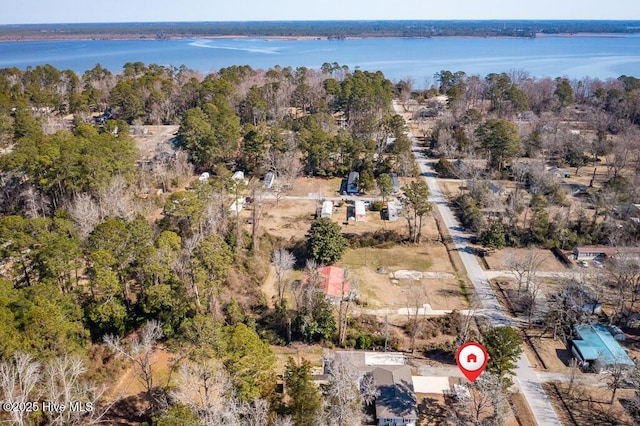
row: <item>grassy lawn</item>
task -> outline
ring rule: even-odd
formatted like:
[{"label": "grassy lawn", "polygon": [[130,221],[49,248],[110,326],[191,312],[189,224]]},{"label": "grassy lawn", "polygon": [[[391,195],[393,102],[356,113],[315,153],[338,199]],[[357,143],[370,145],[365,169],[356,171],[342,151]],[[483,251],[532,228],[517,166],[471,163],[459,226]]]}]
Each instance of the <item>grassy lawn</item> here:
[{"label": "grassy lawn", "polygon": [[421,246],[398,246],[388,249],[370,248],[348,249],[339,263],[342,266],[347,266],[354,269],[362,267],[366,267],[375,269],[381,267],[389,270],[410,269],[408,270],[427,271],[432,265],[432,261],[425,251],[425,248]]}]

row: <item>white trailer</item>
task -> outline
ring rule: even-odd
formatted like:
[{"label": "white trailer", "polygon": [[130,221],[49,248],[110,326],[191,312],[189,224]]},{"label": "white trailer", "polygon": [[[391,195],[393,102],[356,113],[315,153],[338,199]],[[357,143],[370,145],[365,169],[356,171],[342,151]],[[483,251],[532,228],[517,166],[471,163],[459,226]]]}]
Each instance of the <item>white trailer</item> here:
[{"label": "white trailer", "polygon": [[355,201],[355,220],[358,221],[365,221],[366,219],[366,213],[364,201]]},{"label": "white trailer", "polygon": [[333,209],[333,202],[331,201],[324,201],[322,205],[322,208],[320,217],[323,218],[330,218],[332,217]]}]

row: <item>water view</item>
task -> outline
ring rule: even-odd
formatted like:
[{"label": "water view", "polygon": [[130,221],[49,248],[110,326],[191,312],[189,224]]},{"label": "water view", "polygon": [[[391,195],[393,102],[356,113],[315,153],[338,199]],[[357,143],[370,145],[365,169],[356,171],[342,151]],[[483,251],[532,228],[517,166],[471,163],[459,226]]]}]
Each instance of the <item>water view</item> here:
[{"label": "water view", "polygon": [[382,70],[388,78],[396,80],[412,76],[419,86],[441,69],[461,70],[469,74],[484,74],[522,69],[537,77],[551,77],[566,76],[572,78],[591,77],[604,79],[627,75],[638,75],[640,68],[640,35],[626,35],[622,36],[515,38],[386,38],[331,40],[295,40],[238,38],[230,39],[124,40],[85,40],[63,41],[0,42],[0,67],[24,68],[48,63],[60,69],[69,69],[81,73],[99,63],[117,73],[124,63],[137,61],[177,66],[183,65],[207,73],[226,66],[247,64],[256,69],[283,66],[318,68],[325,62],[334,62],[367,70]]}]

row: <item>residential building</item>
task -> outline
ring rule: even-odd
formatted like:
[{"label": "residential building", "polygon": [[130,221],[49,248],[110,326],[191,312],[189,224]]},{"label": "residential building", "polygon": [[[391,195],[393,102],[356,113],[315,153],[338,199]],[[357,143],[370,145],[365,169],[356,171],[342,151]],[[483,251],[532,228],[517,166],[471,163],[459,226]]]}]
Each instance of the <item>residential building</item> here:
[{"label": "residential building", "polygon": [[640,247],[622,247],[600,246],[581,246],[573,248],[573,253],[574,259],[578,261],[585,260],[601,259],[609,257],[611,258],[619,256],[627,256],[640,257]]},{"label": "residential building", "polygon": [[318,271],[322,277],[322,281],[321,284],[326,295],[338,299],[342,299],[344,295],[348,293],[350,289],[350,282],[348,281],[344,282],[344,269],[333,266],[327,266],[319,269]]},{"label": "residential building", "polygon": [[355,221],[366,221],[366,214],[365,205],[364,201],[360,201],[359,200],[355,201]]},{"label": "residential building", "polygon": [[571,351],[581,365],[591,367],[598,372],[608,371],[617,366],[630,369],[635,367],[635,363],[628,355],[625,350],[608,330],[606,326],[599,324],[580,324],[574,326],[574,330],[579,339],[572,340]]},{"label": "residential building", "polygon": [[[367,375],[373,379],[373,385],[375,386],[377,395],[374,401],[377,425],[394,426],[416,426],[418,418],[416,399],[410,367],[406,363],[406,358],[404,354],[395,352],[372,352],[350,351],[337,351],[334,359],[349,362],[360,370],[363,376]],[[324,363],[324,372],[330,374],[331,367],[333,360]]]},{"label": "residential building", "polygon": [[359,173],[354,171],[353,171],[349,173],[349,174],[347,182],[347,188],[346,190],[347,194],[358,194],[359,192],[358,185]]},{"label": "residential building", "polygon": [[333,209],[333,202],[331,201],[324,201],[322,205],[322,208],[320,216],[322,218],[330,218],[332,217]]}]

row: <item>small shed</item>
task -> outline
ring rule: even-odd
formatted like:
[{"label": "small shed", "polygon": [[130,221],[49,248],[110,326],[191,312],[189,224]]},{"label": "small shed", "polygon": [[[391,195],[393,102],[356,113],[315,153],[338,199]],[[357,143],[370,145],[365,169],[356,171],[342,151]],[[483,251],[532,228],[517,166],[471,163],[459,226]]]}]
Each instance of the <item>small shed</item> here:
[{"label": "small shed", "polygon": [[273,172],[269,172],[265,174],[264,179],[264,188],[269,189],[271,189],[275,181],[275,175]]},{"label": "small shed", "polygon": [[358,221],[366,221],[366,214],[365,205],[363,201],[355,201],[355,220]]},{"label": "small shed", "polygon": [[238,215],[243,209],[247,200],[243,197],[240,197],[233,202],[230,207],[230,210],[233,215]]},{"label": "small shed", "polygon": [[323,218],[330,218],[332,217],[333,209],[333,202],[331,201],[324,201],[322,205],[322,208],[320,217]]}]

